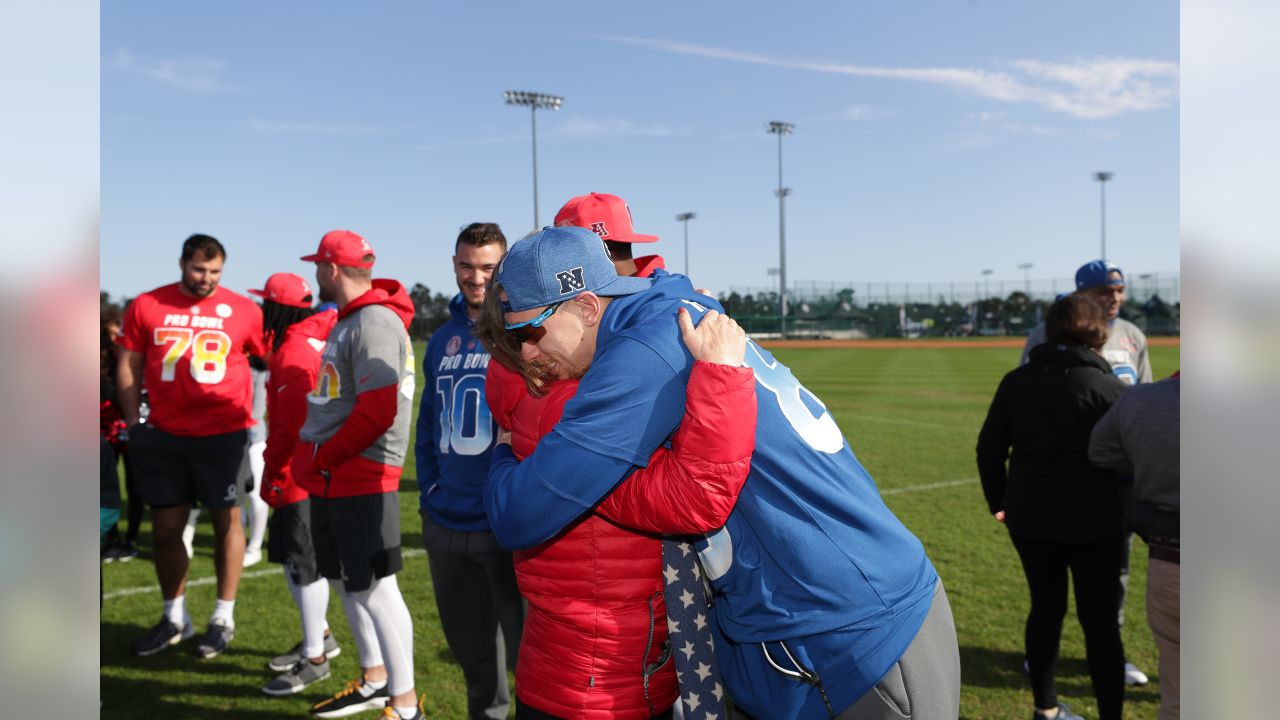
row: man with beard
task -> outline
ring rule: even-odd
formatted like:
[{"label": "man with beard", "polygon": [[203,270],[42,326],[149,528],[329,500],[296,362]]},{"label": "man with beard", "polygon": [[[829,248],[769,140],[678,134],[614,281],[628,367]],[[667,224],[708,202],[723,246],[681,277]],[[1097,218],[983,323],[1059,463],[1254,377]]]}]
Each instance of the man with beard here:
[{"label": "man with beard", "polygon": [[[261,309],[251,300],[219,286],[227,251],[214,237],[197,234],[186,239],[180,260],[181,280],[136,297],[125,314],[117,371],[121,412],[127,427],[138,492],[152,509],[154,562],[164,602],[164,616],[132,648],[139,655],[151,655],[194,635],[184,593],[189,559],[181,538],[191,508],[197,500],[211,512],[215,534],[216,604],[207,632],[194,649],[198,658],[209,659],[225,651],[234,636],[233,608],[245,550],[245,539],[238,510],[238,472],[246,453],[247,427],[252,424],[249,355],[265,356]],[[145,423],[140,423],[140,395],[143,384],[148,388],[151,412]]]},{"label": "man with beard", "polygon": [[499,545],[491,529],[483,504],[483,490],[498,429],[485,399],[485,381],[490,355],[472,333],[484,302],[487,283],[506,249],[506,239],[496,223],[471,223],[458,234],[452,261],[459,292],[449,304],[450,318],[428,341],[423,366],[426,386],[419,410],[415,447],[423,533],[440,620],[449,647],[462,668],[467,687],[468,718],[507,718],[510,701],[506,667],[514,665],[523,633],[524,609],[513,569],[512,553]]},{"label": "man with beard", "polygon": [[363,237],[344,229],[325,234],[316,253],[300,258],[315,263],[320,301],[336,303],[340,312],[323,348],[317,382],[309,397],[306,421],[300,431],[292,462],[295,481],[311,495],[311,528],[319,571],[344,598],[344,606],[353,600],[370,616],[384,665],[363,668],[363,675],[333,697],[316,704],[311,711],[316,717],[341,717],[366,708],[384,707],[384,717],[416,720],[424,715],[415,693],[412,620],[394,576],[402,567],[398,488],[408,443],[414,391],[414,358],[407,330],[414,314],[412,302],[402,285],[395,280],[371,278],[376,255]]}]

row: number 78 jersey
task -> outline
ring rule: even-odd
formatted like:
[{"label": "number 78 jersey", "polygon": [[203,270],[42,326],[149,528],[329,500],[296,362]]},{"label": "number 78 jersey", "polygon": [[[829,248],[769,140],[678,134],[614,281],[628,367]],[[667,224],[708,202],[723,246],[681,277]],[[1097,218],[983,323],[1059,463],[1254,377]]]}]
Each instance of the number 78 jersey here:
[{"label": "number 78 jersey", "polygon": [[173,435],[202,436],[229,433],[251,426],[252,385],[247,355],[265,356],[262,312],[256,303],[221,286],[208,298],[193,298],[183,293],[177,282],[140,295],[126,309],[120,346],[144,356],[143,381],[150,397],[151,411],[148,422]]}]

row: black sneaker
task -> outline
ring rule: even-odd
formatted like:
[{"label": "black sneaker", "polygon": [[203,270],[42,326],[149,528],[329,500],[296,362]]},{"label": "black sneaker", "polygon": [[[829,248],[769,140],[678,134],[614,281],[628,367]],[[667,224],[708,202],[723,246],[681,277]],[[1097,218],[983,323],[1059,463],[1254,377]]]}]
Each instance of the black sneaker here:
[{"label": "black sneaker", "polygon": [[127,562],[137,557],[139,553],[134,542],[127,541],[117,547],[117,561],[122,562]]},{"label": "black sneaker", "polygon": [[[1083,717],[1071,711],[1070,707],[1064,703],[1059,703],[1057,715],[1053,717],[1053,720],[1084,720]],[[1032,720],[1048,720],[1049,716],[1038,710],[1033,714]]]},{"label": "black sneaker", "polygon": [[194,636],[194,629],[190,623],[181,628],[162,616],[159,623],[153,627],[141,638],[133,643],[132,648],[133,652],[140,656],[148,656],[159,652],[172,645]]},{"label": "black sneaker", "polygon": [[194,655],[199,659],[210,659],[226,651],[235,635],[234,626],[220,619],[212,620],[206,632],[197,643],[194,650]]},{"label": "black sneaker", "polygon": [[387,704],[378,720],[425,720],[425,711],[424,707],[425,697],[424,693],[418,701],[414,715],[408,718],[405,718],[399,714],[389,702]]},{"label": "black sneaker", "polygon": [[367,710],[384,708],[389,698],[387,686],[378,689],[374,689],[365,684],[363,674],[361,678],[349,681],[344,689],[333,696],[314,705],[310,710],[311,716],[319,718],[340,718]]},{"label": "black sneaker", "polygon": [[274,696],[283,696],[295,694],[312,684],[330,677],[330,666],[327,659],[318,665],[306,660],[299,661],[291,668],[275,678],[262,688],[264,693]]},{"label": "black sneaker", "polygon": [[[299,642],[286,653],[273,657],[268,664],[269,669],[276,672],[285,672],[302,660],[307,659],[303,655],[303,643]],[[331,634],[324,637],[324,655],[326,659],[331,659],[341,654],[341,649],[333,635]]]}]

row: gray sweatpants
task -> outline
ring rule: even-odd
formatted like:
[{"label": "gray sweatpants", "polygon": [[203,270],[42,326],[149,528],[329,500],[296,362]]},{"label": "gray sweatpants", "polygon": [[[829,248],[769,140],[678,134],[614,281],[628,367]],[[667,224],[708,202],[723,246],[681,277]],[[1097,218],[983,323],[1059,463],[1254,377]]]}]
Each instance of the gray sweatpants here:
[{"label": "gray sweatpants", "polygon": [[468,715],[472,720],[505,720],[508,716],[510,701],[507,673],[508,664],[514,667],[522,635],[525,610],[515,579],[511,552],[501,547],[491,533],[454,531],[434,523],[426,511],[422,511],[424,545],[428,555],[433,586],[442,627],[449,647],[462,668],[467,687]]},{"label": "gray sweatpants", "polygon": [[959,716],[961,677],[957,638],[952,611],[940,579],[930,610],[923,625],[904,654],[869,692],[837,716],[837,720],[956,720]]}]

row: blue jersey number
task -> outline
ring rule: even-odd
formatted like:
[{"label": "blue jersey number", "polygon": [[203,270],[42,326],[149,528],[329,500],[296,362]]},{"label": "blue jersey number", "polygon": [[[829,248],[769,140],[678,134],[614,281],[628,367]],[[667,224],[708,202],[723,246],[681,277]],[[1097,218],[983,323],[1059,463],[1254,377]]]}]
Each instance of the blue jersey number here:
[{"label": "blue jersey number", "polygon": [[[813,449],[828,454],[838,453],[843,447],[844,438],[833,418],[819,399],[799,383],[789,368],[781,364],[769,353],[753,341],[748,339],[744,364],[752,369],[757,381],[773,395],[783,415],[798,435]],[[682,300],[688,305],[704,313],[707,308],[693,301]]]},{"label": "blue jersey number", "polygon": [[437,439],[438,450],[443,454],[451,452],[468,456],[481,454],[489,448],[493,440],[493,426],[491,413],[484,399],[485,376],[481,374],[467,374],[456,379],[449,376],[437,377],[436,392],[440,410],[438,421],[439,433]]},{"label": "blue jersey number", "polygon": [[839,452],[843,448],[844,440],[840,429],[821,401],[797,381],[791,371],[753,341],[748,340],[745,364],[752,369],[758,382],[774,396],[781,412],[798,435],[813,449],[828,454]]}]

